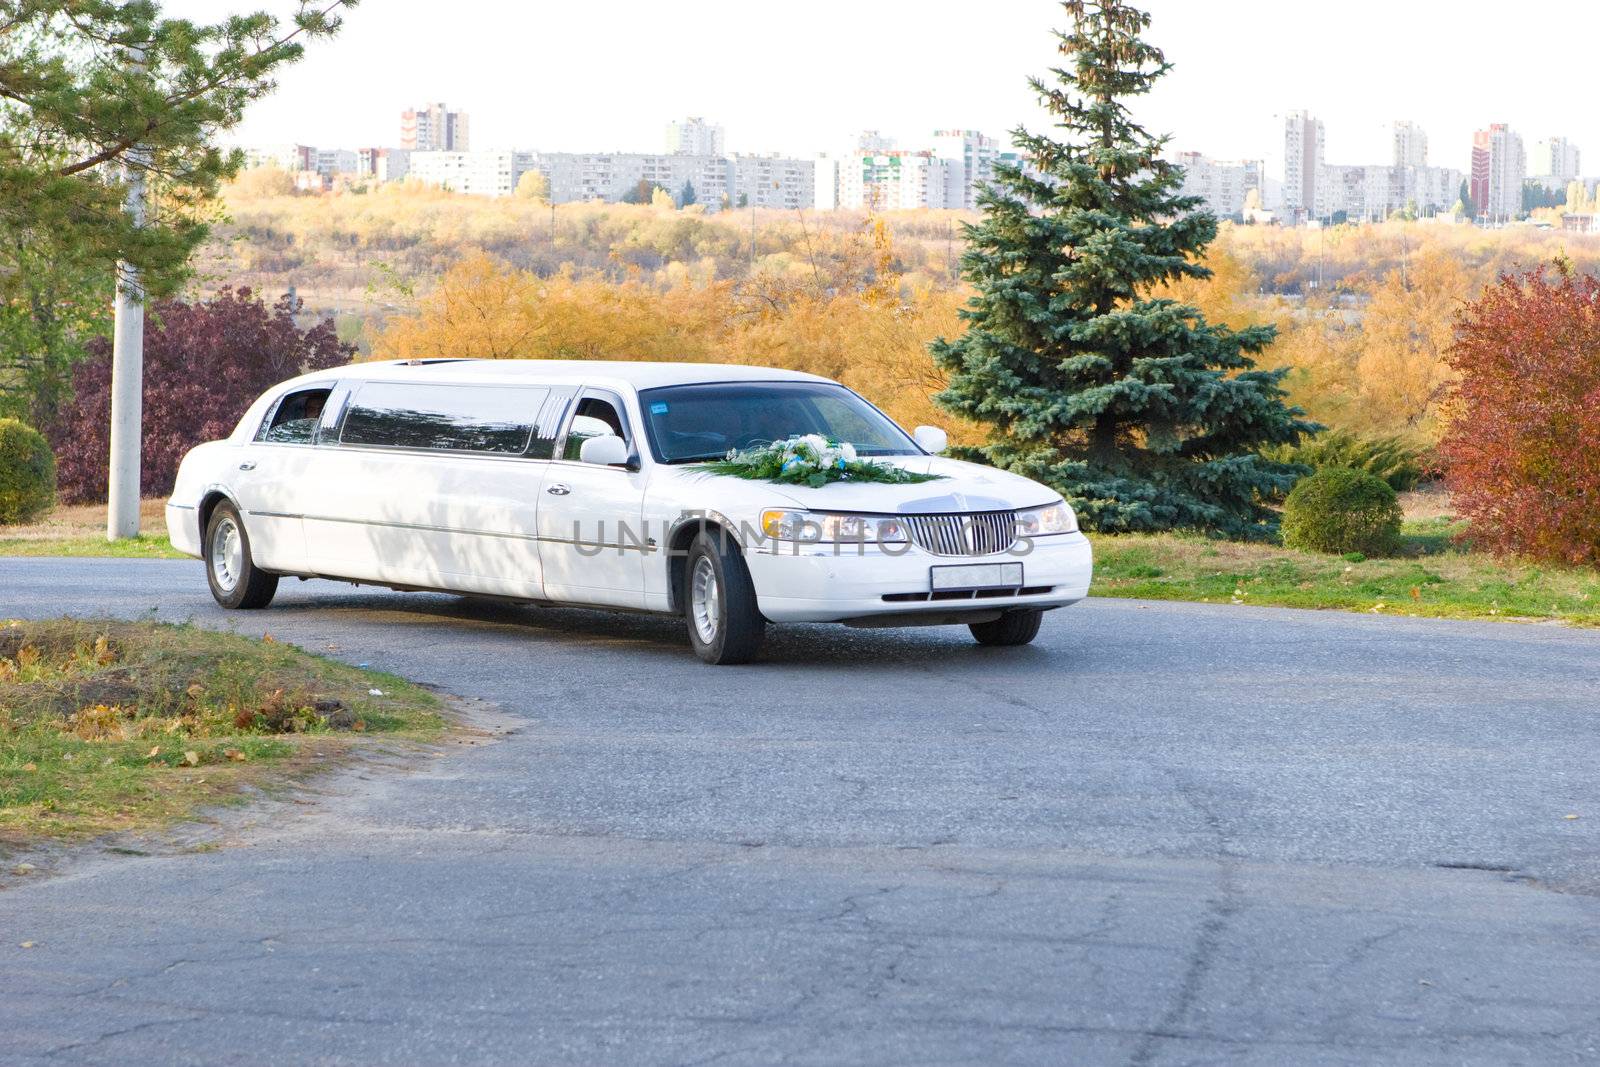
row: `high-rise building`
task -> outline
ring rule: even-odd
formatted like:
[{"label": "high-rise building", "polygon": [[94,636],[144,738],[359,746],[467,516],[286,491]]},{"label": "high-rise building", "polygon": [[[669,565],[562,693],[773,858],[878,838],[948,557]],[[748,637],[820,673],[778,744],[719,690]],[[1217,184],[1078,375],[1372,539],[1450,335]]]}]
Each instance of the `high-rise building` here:
[{"label": "high-rise building", "polygon": [[1581,176],[1581,155],[1579,149],[1564,137],[1551,137],[1536,143],[1530,166],[1531,173],[1536,176],[1558,179],[1564,183]]},{"label": "high-rise building", "polygon": [[666,129],[665,150],[667,154],[702,156],[724,156],[724,127],[706,122],[705,118],[691,117],[679,122],[669,123]]},{"label": "high-rise building", "polygon": [[1198,197],[1204,200],[1206,209],[1219,218],[1230,218],[1242,215],[1249,190],[1262,190],[1263,181],[1262,166],[1258,161],[1217,161],[1194,152],[1178,153],[1175,161],[1183,170],[1184,178],[1181,191],[1184,196]]},{"label": "high-rise building", "polygon": [[402,111],[400,147],[417,152],[466,152],[470,150],[469,126],[467,113],[460,111],[450,111],[444,103],[437,103]]},{"label": "high-rise building", "polygon": [[999,153],[997,141],[977,131],[969,130],[940,130],[933,134],[932,153],[947,163],[947,178],[954,184],[953,195],[947,196],[947,207],[976,209],[978,191],[993,178],[993,165]]},{"label": "high-rise building", "polygon": [[1394,122],[1393,129],[1393,164],[1398,167],[1426,167],[1428,162],[1428,139],[1424,130],[1414,122],[1406,120]]},{"label": "high-rise building", "polygon": [[1328,214],[1322,187],[1322,171],[1325,155],[1325,130],[1322,121],[1305,111],[1292,111],[1287,115],[1285,124],[1284,203],[1287,216],[1293,221],[1303,221]]},{"label": "high-rise building", "polygon": [[1527,172],[1526,155],[1521,137],[1504,124],[1496,123],[1474,134],[1469,192],[1480,216],[1492,223],[1503,223],[1522,215],[1523,187]]}]

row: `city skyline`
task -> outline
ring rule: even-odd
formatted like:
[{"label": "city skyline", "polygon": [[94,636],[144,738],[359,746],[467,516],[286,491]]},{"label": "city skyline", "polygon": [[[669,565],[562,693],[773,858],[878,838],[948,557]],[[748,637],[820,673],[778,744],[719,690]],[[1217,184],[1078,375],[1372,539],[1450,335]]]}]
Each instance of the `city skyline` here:
[{"label": "city skyline", "polygon": [[[1049,34],[1064,18],[1058,5],[1044,0],[996,0],[975,20],[968,5],[942,0],[918,4],[915,20],[897,4],[855,5],[819,0],[798,20],[722,0],[707,0],[693,21],[662,20],[643,4],[622,0],[605,10],[503,11],[477,0],[461,0],[444,21],[418,0],[374,0],[349,13],[344,31],[284,74],[278,93],[254,106],[230,140],[365,144],[376,130],[390,130],[396,100],[447,100],[473,114],[473,147],[589,151],[635,150],[659,144],[661,115],[709,115],[728,129],[728,151],[808,155],[836,150],[860,129],[879,129],[906,142],[950,126],[1002,134],[1019,124],[1044,124],[1024,78],[1044,72],[1055,58]],[[1154,20],[1150,36],[1177,65],[1138,112],[1151,129],[1173,135],[1171,150],[1265,161],[1269,173],[1282,173],[1282,124],[1290,110],[1306,109],[1326,121],[1328,159],[1386,160],[1393,120],[1411,118],[1428,130],[1436,164],[1469,167],[1473,133],[1491,123],[1508,123],[1531,143],[1559,134],[1580,145],[1600,143],[1582,98],[1549,92],[1550,71],[1575,68],[1586,56],[1581,34],[1521,45],[1464,27],[1457,5],[1419,0],[1400,12],[1371,0],[1350,0],[1338,23],[1249,0],[1218,0],[1204,5],[1145,0]],[[1346,49],[1322,46],[1340,27],[1383,26]],[[171,13],[206,17],[214,5],[200,0],[173,0]],[[350,79],[351,69],[382,72],[377,76]],[[341,106],[324,106],[334,88]]]}]

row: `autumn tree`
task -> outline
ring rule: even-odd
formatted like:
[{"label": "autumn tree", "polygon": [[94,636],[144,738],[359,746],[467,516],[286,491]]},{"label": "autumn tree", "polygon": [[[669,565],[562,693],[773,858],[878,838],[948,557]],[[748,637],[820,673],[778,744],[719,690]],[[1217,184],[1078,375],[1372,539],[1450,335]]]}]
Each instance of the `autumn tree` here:
[{"label": "autumn tree", "polygon": [[977,292],[963,313],[966,334],[931,347],[951,383],[937,398],[947,410],[989,425],[991,441],[975,455],[1058,488],[1091,528],[1112,531],[1196,528],[1240,538],[1271,536],[1276,526],[1273,505],[1304,471],[1260,456],[1263,446],[1294,443],[1314,427],[1284,402],[1283,370],[1259,371],[1253,361],[1275,338],[1270,325],[1233,330],[1207,321],[1195,308],[1149,294],[1164,283],[1209,275],[1200,258],[1217,233],[1217,220],[1181,192],[1182,170],[1163,158],[1164,141],[1135,123],[1127,107],[1170,69],[1161,52],[1141,39],[1150,17],[1122,0],[1064,0],[1071,28],[1057,35],[1066,62],[1052,84],[1030,80],[1064,139],[1017,130],[1029,167],[1001,165],[980,198],[984,219],[968,228],[962,269]]},{"label": "autumn tree", "polygon": [[513,194],[520,199],[544,203],[550,203],[550,184],[548,179],[542,172],[535,170],[529,170],[520,177]]},{"label": "autumn tree", "polygon": [[1460,319],[1459,338],[1447,359],[1459,377],[1449,397],[1452,419],[1440,447],[1457,512],[1469,520],[1471,539],[1497,550],[1549,561],[1594,565],[1600,562],[1600,280],[1562,264],[1502,278],[1466,308]]},{"label": "autumn tree", "polygon": [[[198,443],[227,437],[252,402],[267,388],[297,374],[350,362],[356,349],[338,340],[331,318],[304,330],[295,324],[302,304],[287,295],[270,307],[248,290],[225,290],[209,300],[193,303],[172,299],[154,302],[146,328],[143,388],[144,434],[142,460],[142,493],[157,496],[170,491],[181,458]],[[107,482],[111,348],[102,338],[94,340],[89,358],[75,368],[75,399],[49,431],[57,458],[60,495],[67,503],[104,500]]]}]

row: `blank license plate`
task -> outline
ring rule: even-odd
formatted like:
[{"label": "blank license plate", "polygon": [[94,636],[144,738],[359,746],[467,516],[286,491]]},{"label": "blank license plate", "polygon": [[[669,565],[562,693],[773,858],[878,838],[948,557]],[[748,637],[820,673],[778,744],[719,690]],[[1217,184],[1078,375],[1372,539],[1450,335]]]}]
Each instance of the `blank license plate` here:
[{"label": "blank license plate", "polygon": [[1023,565],[1019,563],[992,563],[954,566],[936,566],[931,568],[931,591],[1008,588],[1022,587],[1023,581]]}]

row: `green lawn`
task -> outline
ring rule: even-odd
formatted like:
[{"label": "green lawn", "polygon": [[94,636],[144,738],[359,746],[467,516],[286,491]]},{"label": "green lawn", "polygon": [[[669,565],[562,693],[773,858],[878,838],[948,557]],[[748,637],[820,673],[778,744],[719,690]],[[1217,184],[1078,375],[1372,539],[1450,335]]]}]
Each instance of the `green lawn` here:
[{"label": "green lawn", "polygon": [[179,559],[188,557],[174,549],[166,535],[143,535],[136,538],[109,541],[102,535],[94,535],[52,538],[0,538],[0,556],[43,557],[94,557]]},{"label": "green lawn", "polygon": [[440,699],[398,678],[350,667],[269,639],[259,640],[187,626],[103,621],[0,622],[0,844],[85,836],[158,825],[186,816],[201,806],[238,800],[244,787],[271,788],[381,738],[427,741],[445,730]]},{"label": "green lawn", "polygon": [[1456,528],[1446,517],[1406,523],[1406,556],[1393,559],[1327,556],[1271,546],[1217,542],[1198,536],[1172,535],[1093,536],[1097,565],[1091,594],[1099,596],[1363,611],[1381,614],[1484,619],[1556,620],[1575,625],[1600,626],[1600,571],[1518,563],[1454,547]]}]

